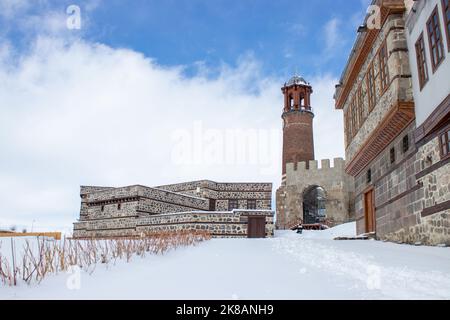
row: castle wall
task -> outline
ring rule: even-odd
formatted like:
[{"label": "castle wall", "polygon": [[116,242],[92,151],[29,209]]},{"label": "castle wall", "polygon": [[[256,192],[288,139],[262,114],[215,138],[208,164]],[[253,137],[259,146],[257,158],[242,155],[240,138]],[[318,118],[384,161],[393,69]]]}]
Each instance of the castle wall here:
[{"label": "castle wall", "polygon": [[318,161],[309,161],[308,168],[306,162],[300,162],[296,164],[291,163],[287,164],[286,183],[277,190],[277,226],[280,230],[289,228],[303,220],[303,197],[306,191],[312,187],[321,187],[325,190],[326,196],[326,203],[325,201],[327,220],[332,226],[353,220],[354,214],[352,203],[354,179],[345,173],[345,162],[341,157],[334,159],[334,166],[330,166],[330,160],[321,160],[321,168],[318,168]]},{"label": "castle wall", "polygon": [[274,212],[269,210],[234,210],[231,212],[186,212],[165,214],[141,217],[114,219],[94,220],[75,223],[74,234],[74,238],[111,237],[138,236],[151,233],[187,230],[199,230],[208,231],[214,237],[230,237],[245,238],[248,234],[248,220],[249,216],[260,216],[265,218],[266,237],[273,237],[274,233]]},{"label": "castle wall", "polygon": [[266,223],[266,237],[273,237],[274,233],[274,220],[272,211],[268,211],[254,210],[250,211],[246,210],[235,210],[232,212],[193,212],[174,214],[160,215],[144,218],[139,220],[136,231],[139,233],[147,233],[168,231],[191,230],[202,230],[209,231],[213,237],[247,237],[248,216],[261,216],[265,217]]},{"label": "castle wall", "polygon": [[448,209],[450,200],[450,167],[445,159],[441,159],[438,135],[422,145],[418,146],[417,152],[413,158],[414,179],[418,189],[413,196],[411,196],[407,205],[407,212],[411,218],[410,223],[402,223],[397,225],[397,228],[393,228],[386,233],[380,235],[380,238],[388,240],[409,243],[415,243],[419,242],[423,244],[432,245],[443,244],[450,245],[450,210]]},{"label": "castle wall", "polygon": [[[207,181],[200,181],[152,188],[137,185],[128,187],[114,188],[82,187],[80,191],[81,201],[80,218],[78,222],[74,223],[74,237],[100,237],[135,236],[143,232],[196,229],[208,230],[215,236],[247,236],[247,230],[246,217],[250,215],[262,215],[266,217],[266,223],[267,233],[273,232],[273,211],[271,211],[271,193],[272,183],[256,183],[224,184]],[[233,211],[229,210],[229,200],[238,200],[238,210]],[[211,198],[216,202],[215,210],[220,212],[209,212]],[[248,210],[248,200],[254,200],[256,205],[255,210]]]}]

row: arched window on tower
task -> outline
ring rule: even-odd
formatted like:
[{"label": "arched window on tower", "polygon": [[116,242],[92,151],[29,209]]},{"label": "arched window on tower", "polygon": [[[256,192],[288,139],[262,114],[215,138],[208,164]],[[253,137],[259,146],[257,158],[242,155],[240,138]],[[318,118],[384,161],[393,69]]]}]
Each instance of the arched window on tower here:
[{"label": "arched window on tower", "polygon": [[290,110],[294,109],[294,99],[292,95],[290,95],[289,98],[289,106]]},{"label": "arched window on tower", "polygon": [[305,101],[304,94],[300,94],[300,101],[299,99],[300,103],[300,109],[303,110],[305,109]]}]

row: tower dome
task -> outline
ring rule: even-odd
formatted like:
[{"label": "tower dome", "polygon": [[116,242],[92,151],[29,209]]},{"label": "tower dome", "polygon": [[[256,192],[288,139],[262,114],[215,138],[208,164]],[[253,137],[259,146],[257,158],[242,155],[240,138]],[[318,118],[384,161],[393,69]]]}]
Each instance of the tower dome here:
[{"label": "tower dome", "polygon": [[303,77],[296,75],[295,74],[286,84],[286,86],[299,85],[304,85],[308,86],[310,85]]}]

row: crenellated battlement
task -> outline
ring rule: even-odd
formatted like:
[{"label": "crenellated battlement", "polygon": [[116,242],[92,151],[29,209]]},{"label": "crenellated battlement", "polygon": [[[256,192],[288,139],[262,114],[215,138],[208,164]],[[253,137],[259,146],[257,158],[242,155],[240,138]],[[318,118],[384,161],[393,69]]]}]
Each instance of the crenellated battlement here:
[{"label": "crenellated battlement", "polygon": [[344,170],[345,164],[345,160],[342,158],[333,158],[333,167],[331,164],[331,159],[326,159],[320,160],[320,168],[318,160],[313,160],[306,162],[305,161],[294,163],[288,163],[286,167],[288,172],[311,171],[322,171],[331,169],[340,170]]}]

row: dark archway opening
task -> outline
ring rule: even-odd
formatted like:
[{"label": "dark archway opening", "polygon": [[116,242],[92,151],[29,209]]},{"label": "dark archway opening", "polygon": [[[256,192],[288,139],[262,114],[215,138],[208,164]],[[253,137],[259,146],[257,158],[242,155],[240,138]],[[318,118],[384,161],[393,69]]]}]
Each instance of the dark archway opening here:
[{"label": "dark archway opening", "polygon": [[318,186],[314,186],[309,188],[304,192],[303,197],[303,224],[310,224],[323,223],[326,219],[326,195],[325,191],[322,187]]}]

